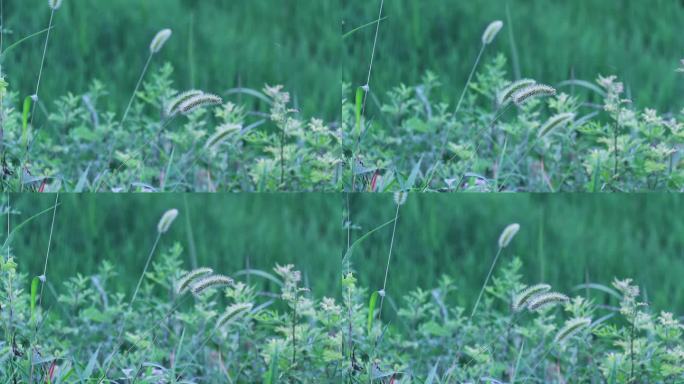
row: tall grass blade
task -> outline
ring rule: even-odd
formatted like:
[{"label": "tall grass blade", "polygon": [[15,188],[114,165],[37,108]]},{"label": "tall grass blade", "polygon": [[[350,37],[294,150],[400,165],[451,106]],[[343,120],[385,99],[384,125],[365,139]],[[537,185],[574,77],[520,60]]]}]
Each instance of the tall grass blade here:
[{"label": "tall grass blade", "polygon": [[363,88],[359,87],[356,91],[355,102],[355,136],[358,137],[361,132],[361,122],[363,106],[364,93]]},{"label": "tall grass blade", "polygon": [[40,282],[40,281],[39,277],[34,277],[32,280],[30,290],[30,304],[31,322],[34,323],[35,321],[35,310],[37,301],[38,289]]},{"label": "tall grass blade", "polygon": [[367,321],[367,332],[370,336],[374,315],[374,311],[376,306],[379,295],[377,291],[374,291],[371,295],[369,302],[368,316]]},{"label": "tall grass blade", "polygon": [[31,110],[32,102],[32,98],[28,95],[24,100],[23,104],[22,117],[22,132],[21,139],[23,148],[28,148],[28,138],[29,132],[28,133],[29,126],[28,128],[29,117]]}]

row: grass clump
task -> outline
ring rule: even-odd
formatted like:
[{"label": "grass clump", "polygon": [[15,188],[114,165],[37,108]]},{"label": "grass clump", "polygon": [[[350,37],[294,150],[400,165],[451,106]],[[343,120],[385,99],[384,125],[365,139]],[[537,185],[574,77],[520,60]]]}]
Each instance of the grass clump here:
[{"label": "grass clump", "polygon": [[[21,131],[22,113],[11,107],[19,96],[14,92],[4,91],[5,112],[3,145],[5,161],[0,183],[3,190],[92,192],[101,191],[210,191],[224,191],[335,190],[338,184],[338,133],[334,126],[316,118],[305,119],[292,105],[289,94],[278,86],[266,86],[263,91],[239,89],[222,97],[198,90],[177,92],[170,81],[173,70],[169,64],[149,76],[135,96],[126,120],[117,120],[115,115],[102,108],[108,93],[103,84],[97,81],[82,95],[68,95],[56,101],[40,136],[30,135],[30,161],[26,161],[25,138]],[[253,99],[241,104],[235,101],[247,95]]]},{"label": "grass clump", "polygon": [[[131,300],[122,288],[114,265],[104,260],[94,274],[49,280],[20,273],[10,242],[5,242],[0,259],[0,367],[0,382],[87,382],[91,381],[142,382],[341,382],[422,382],[445,383],[478,382],[584,382],[591,383],[678,382],[684,379],[684,323],[670,312],[654,313],[632,280],[613,280],[612,287],[585,283],[579,288],[595,290],[599,295],[566,296],[546,284],[526,284],[520,259],[513,257],[491,273],[491,284],[485,282],[478,312],[468,310],[475,295],[459,295],[456,282],[464,276],[443,276],[432,289],[414,287],[395,297],[384,289],[393,283],[392,276],[384,282],[382,292],[362,286],[351,264],[351,253],[347,259],[350,265],[341,282],[342,291],[329,296],[312,294],[308,279],[292,265],[276,265],[273,270],[220,271],[207,267],[186,270],[181,245],[166,246],[144,269]],[[510,228],[503,231],[509,241],[513,235]],[[378,299],[386,299],[388,306],[378,305]],[[47,289],[39,291],[41,280]]]},{"label": "grass clump", "polygon": [[[683,122],[680,113],[662,113],[650,108],[640,109],[625,97],[625,87],[615,76],[599,77],[595,82],[565,81],[554,86],[544,85],[530,79],[514,80],[507,77],[505,56],[499,55],[484,66],[469,85],[470,91],[458,110],[451,112],[450,103],[437,96],[444,87],[436,73],[427,72],[419,85],[402,85],[395,87],[379,102],[380,112],[367,124],[360,166],[353,169],[358,182],[350,184],[352,170],[348,169],[343,178],[345,190],[381,192],[403,190],[453,192],[467,191],[552,192],[605,192],[684,191],[684,168],[682,164]],[[343,106],[343,129],[346,133],[354,125],[353,106],[346,97]],[[343,147],[348,148],[352,145],[345,136]],[[350,94],[346,85],[342,92]],[[445,142],[443,132],[449,132]]]}]

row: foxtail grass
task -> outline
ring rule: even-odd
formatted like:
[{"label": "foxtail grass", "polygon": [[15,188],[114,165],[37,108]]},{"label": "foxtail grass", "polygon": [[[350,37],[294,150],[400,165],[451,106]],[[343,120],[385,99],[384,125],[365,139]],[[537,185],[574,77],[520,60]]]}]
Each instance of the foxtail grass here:
[{"label": "foxtail grass", "polygon": [[[32,95],[33,103],[31,110],[31,114],[29,126],[33,128],[36,108],[39,101],[39,94],[41,82],[45,65],[46,56],[55,14],[57,10],[61,7],[62,0],[48,0],[48,5],[50,9],[50,16],[44,44],[42,56],[34,94]],[[26,140],[24,149],[25,151],[24,159],[22,163],[22,169],[18,172],[19,176],[20,188],[23,192],[24,164],[27,164],[30,145]],[[0,28],[5,29],[4,22],[0,27]]]},{"label": "foxtail grass", "polygon": [[534,297],[542,293],[550,291],[551,286],[547,284],[537,284],[526,288],[515,294],[512,301],[512,308],[514,312],[519,312],[526,308],[530,300]]},{"label": "foxtail grass", "polygon": [[543,293],[535,296],[530,299],[526,308],[531,311],[540,311],[551,307],[556,305],[565,303],[569,301],[568,296],[557,292],[550,292],[546,293]]},{"label": "foxtail grass", "polygon": [[176,284],[176,293],[181,294],[187,291],[192,283],[193,284],[198,278],[214,273],[211,268],[199,268],[186,273],[180,277]]},{"label": "foxtail grass", "polygon": [[128,115],[136,96],[153,58],[160,51],[171,36],[173,32],[169,29],[164,29],[159,31],[152,40],[149,47],[149,54],[138,81],[136,85],[120,122],[120,126],[124,124],[128,116]]},{"label": "foxtail grass", "polygon": [[517,233],[520,228],[520,224],[511,224],[507,226],[501,234],[498,241],[498,249],[489,270],[478,296],[469,318],[471,321],[476,312],[486,287],[494,269],[500,255],[505,248],[507,248],[513,238]]},{"label": "foxtail grass", "polygon": [[[454,116],[458,115],[461,109],[464,100],[471,83],[487,47],[493,43],[498,34],[504,26],[504,22],[497,20],[490,23],[485,30],[481,38],[481,47],[459,98],[454,111]],[[453,124],[449,124],[443,135],[441,144],[436,161],[439,163],[445,153],[447,144],[453,128]],[[432,169],[425,184],[428,188],[437,170],[437,163]]]},{"label": "foxtail grass", "polygon": [[591,325],[593,319],[586,317],[576,318],[568,320],[563,327],[559,330],[554,339],[555,342],[559,344],[563,344],[564,342]]}]

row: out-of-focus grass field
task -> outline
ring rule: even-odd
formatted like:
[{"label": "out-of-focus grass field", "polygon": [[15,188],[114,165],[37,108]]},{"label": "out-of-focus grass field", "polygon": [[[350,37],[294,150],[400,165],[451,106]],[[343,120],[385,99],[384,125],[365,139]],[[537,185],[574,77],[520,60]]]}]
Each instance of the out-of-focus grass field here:
[{"label": "out-of-focus grass field", "polygon": [[[176,208],[180,212],[169,232],[161,238],[156,257],[177,242],[183,246],[184,269],[190,270],[194,253],[198,266],[214,268],[217,272],[229,275],[246,268],[258,269],[271,273],[276,264],[293,264],[302,271],[303,280],[318,294],[325,294],[336,285],[342,232],[339,224],[341,220],[340,199],[334,195],[312,194],[194,194],[121,195],[103,194],[89,195],[67,194],[59,197],[60,203],[55,220],[48,274],[50,281],[54,284],[77,273],[89,274],[96,273],[99,262],[109,260],[120,273],[120,288],[128,290],[135,285],[157,233],[157,223],[166,210]],[[30,222],[16,234],[13,251],[22,269],[34,275],[42,273],[52,217],[51,211]],[[55,195],[11,195],[11,206],[22,213],[12,217],[12,228],[27,218],[54,205]],[[2,218],[3,233],[7,233],[6,216]]]},{"label": "out-of-focus grass field", "polygon": [[[546,282],[565,292],[578,294],[571,289],[580,283],[589,282],[610,285],[614,278],[631,278],[643,288],[649,303],[662,310],[684,311],[684,292],[681,288],[681,279],[684,273],[684,221],[680,213],[684,207],[684,200],[680,195],[630,194],[609,195],[565,194],[548,195],[530,194],[509,194],[452,196],[444,195],[412,195],[401,209],[394,246],[389,295],[405,294],[408,287],[436,287],[439,276],[446,274],[454,277],[460,289],[460,299],[472,304],[497,250],[497,241],[501,231],[509,224],[518,222],[522,228],[499,260],[498,268],[510,261],[513,256],[519,256],[524,264],[524,281],[530,284]],[[362,245],[355,255],[362,283],[372,287],[381,287],[392,229],[383,229]],[[355,223],[366,229],[394,218],[395,206],[389,197],[367,195],[353,199]]]},{"label": "out-of-focus grass field", "polygon": [[[569,294],[575,285],[588,281],[609,285],[614,278],[632,278],[644,288],[648,300],[658,309],[684,311],[684,293],[681,289],[681,278],[684,274],[684,221],[681,216],[684,199],[677,195],[458,195],[411,195],[400,211],[388,284],[389,297],[396,298],[417,287],[433,288],[442,274],[452,275],[459,287],[459,301],[472,304],[494,256],[499,232],[511,222],[521,223],[521,230],[499,261],[501,267],[517,254],[524,262],[524,280],[529,283],[546,282]],[[57,214],[48,271],[50,282],[55,283],[78,273],[93,273],[99,261],[110,260],[121,274],[120,285],[134,287],[154,238],[158,219],[166,209],[177,207],[181,212],[170,232],[161,239],[161,250],[179,241],[185,249],[186,268],[191,267],[189,229],[193,235],[195,252],[199,266],[207,265],[229,275],[247,266],[270,271],[275,264],[294,263],[303,273],[305,283],[319,295],[334,296],[339,290],[341,256],[346,246],[346,232],[342,227],[342,194],[263,195],[259,194],[220,195],[62,195]],[[368,237],[353,254],[352,262],[361,283],[373,289],[381,289],[391,232],[389,225]],[[16,232],[13,249],[22,270],[34,275],[41,275],[52,215],[46,213]],[[395,208],[391,195],[354,195],[351,199],[354,239],[394,217]],[[22,214],[12,217],[12,226],[54,204],[54,195],[11,195],[12,206]],[[0,225],[1,233],[6,233],[6,216]]]},{"label": "out-of-focus grass field", "polygon": [[[239,86],[260,89],[266,84],[282,84],[293,94],[303,112],[309,116],[337,119],[339,115],[340,53],[340,5],[338,1],[278,0],[118,0],[102,1],[66,0],[56,15],[40,95],[49,105],[58,97],[70,93],[83,93],[94,78],[102,81],[110,90],[109,107],[120,112],[124,109],[147,57],[149,43],[157,31],[170,27],[175,34],[152,64],[153,71],[167,61],[173,64],[177,89],[198,88],[220,94],[227,89]],[[23,37],[46,28],[50,14],[46,0],[4,0],[5,46]],[[9,52],[3,66],[12,90],[20,92],[21,97],[34,93],[44,40],[42,35]]]},{"label": "out-of-focus grass field", "polygon": [[[639,106],[657,108],[664,112],[678,112],[684,105],[684,79],[674,71],[684,56],[684,35],[680,32],[684,21],[684,3],[678,0],[629,1],[617,0],[552,0],[483,0],[473,1],[451,0],[385,0],[383,15],[387,17],[381,25],[371,83],[371,88],[381,99],[385,92],[402,83],[409,85],[417,84],[427,69],[433,71],[443,80],[445,97],[453,103],[461,91],[480,47],[482,33],[489,22],[499,19],[507,24],[483,59],[489,60],[499,51],[509,58],[509,73],[514,76],[513,41],[517,48],[519,75],[552,84],[572,78],[594,81],[600,75],[617,75],[625,82],[627,89]],[[370,26],[345,38],[344,80],[358,86],[365,84],[376,26]],[[343,0],[343,32],[377,19],[380,1]]]}]

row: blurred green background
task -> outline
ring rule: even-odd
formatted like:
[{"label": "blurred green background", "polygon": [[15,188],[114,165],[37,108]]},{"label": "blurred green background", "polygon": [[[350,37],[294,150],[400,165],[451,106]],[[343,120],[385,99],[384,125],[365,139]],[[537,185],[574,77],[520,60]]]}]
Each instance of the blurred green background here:
[{"label": "blurred green background", "polygon": [[[40,94],[50,107],[53,99],[70,93],[84,93],[93,78],[102,81],[111,93],[106,107],[122,113],[126,105],[147,57],[149,44],[156,32],[164,28],[172,28],[174,35],[154,60],[151,70],[155,70],[168,60],[175,68],[175,88],[180,89],[198,88],[216,93],[238,86],[260,89],[266,84],[284,84],[305,114],[335,120],[339,118],[340,50],[340,5],[338,1],[282,0],[112,0],[105,1],[66,0],[56,14]],[[23,37],[47,27],[50,14],[46,0],[4,0],[5,47]],[[8,53],[3,66],[12,90],[17,91],[23,96],[33,94],[43,49],[44,36],[39,36]]]},{"label": "blurred green background", "polygon": [[[394,299],[417,287],[433,289],[441,275],[450,274],[459,286],[458,301],[466,305],[472,304],[494,256],[498,236],[505,226],[514,222],[521,223],[521,230],[500,259],[499,269],[517,255],[524,261],[524,281],[528,283],[547,282],[564,292],[573,293],[572,288],[586,281],[610,285],[614,278],[632,278],[643,288],[647,298],[656,308],[684,313],[684,291],[680,288],[684,269],[684,195],[535,195],[531,194],[489,195],[424,195],[410,195],[407,203],[401,208],[388,284],[388,295]],[[346,233],[342,225],[344,195],[335,194],[250,194],[192,195],[165,194],[161,195],[63,195],[58,209],[48,270],[49,279],[54,283],[79,273],[93,273],[99,260],[110,260],[121,273],[120,286],[130,290],[136,282],[155,235],[157,221],[165,210],[176,206],[181,212],[170,232],[162,238],[161,249],[166,249],[178,240],[185,249],[184,257],[186,268],[191,266],[190,229],[199,265],[212,267],[229,275],[248,266],[270,272],[276,263],[294,263],[302,272],[306,282],[316,294],[332,296],[339,292],[340,260],[346,245]],[[381,289],[391,232],[389,225],[363,241],[351,259],[362,284],[373,289]],[[12,247],[22,269],[32,275],[41,275],[52,214],[44,214],[17,232]],[[354,227],[352,240],[394,217],[395,207],[391,195],[352,195],[350,201]],[[11,206],[21,214],[12,218],[12,226],[54,204],[54,195],[11,195]],[[0,220],[0,233],[6,233],[6,217]]]},{"label": "blurred green background", "polygon": [[[322,295],[334,288],[333,282],[340,280],[337,274],[341,249],[341,199],[333,195],[311,194],[180,194],[134,195],[97,194],[93,195],[66,194],[59,196],[60,203],[55,221],[48,271],[49,280],[55,283],[79,273],[86,274],[96,273],[99,262],[109,260],[121,275],[118,288],[130,293],[135,285],[157,234],[157,223],[167,209],[176,208],[180,212],[169,232],[162,237],[154,260],[158,260],[159,251],[166,251],[177,241],[183,248],[184,269],[192,269],[194,255],[199,267],[207,266],[228,275],[247,268],[259,269],[271,273],[276,264],[294,264],[302,273],[303,279],[318,294]],[[31,221],[17,233],[13,243],[13,252],[22,270],[34,275],[42,274],[52,218],[52,211]],[[10,219],[12,228],[33,215],[53,206],[56,196],[17,194],[10,197],[11,206],[21,214]],[[3,233],[7,233],[6,216],[2,221]],[[254,277],[254,281],[266,281]]]},{"label": "blurred green background", "polygon": [[[509,75],[514,76],[516,63],[513,59],[513,41],[517,49],[519,73],[523,77],[532,77],[541,82],[553,84],[572,78],[594,81],[600,75],[618,75],[640,108],[657,108],[664,112],[678,112],[684,105],[684,75],[674,73],[684,55],[684,35],[680,27],[684,24],[684,3],[679,0],[626,1],[622,0],[484,0],[471,1],[457,0],[393,0],[384,2],[384,20],[381,24],[370,89],[382,100],[387,91],[401,83],[415,86],[427,69],[433,71],[442,79],[444,87],[442,96],[454,104],[464,85],[481,45],[481,35],[490,21],[501,19],[506,25],[484,57],[485,63],[501,52],[509,59]],[[376,26],[369,26],[344,39],[343,80],[356,86],[365,85]],[[343,31],[348,31],[377,19],[380,1],[343,0]]]},{"label": "blurred green background", "polygon": [[[581,294],[572,290],[576,285],[588,282],[610,285],[614,278],[631,278],[642,287],[649,303],[661,310],[684,311],[684,293],[681,282],[684,275],[684,222],[681,213],[684,208],[684,195],[617,194],[613,195],[569,194],[465,194],[457,197],[444,195],[411,195],[400,211],[391,265],[388,293],[395,297],[414,287],[433,288],[442,274],[453,276],[459,288],[459,302],[472,305],[496,253],[498,237],[503,229],[511,223],[520,223],[521,230],[499,260],[498,269],[508,263],[515,255],[524,262],[523,281],[529,284],[547,282],[563,292]],[[373,235],[373,240],[364,243],[354,257],[363,284],[381,288],[392,228],[386,228]],[[389,196],[359,195],[351,202],[356,224],[367,230],[394,217],[395,207]]]}]

